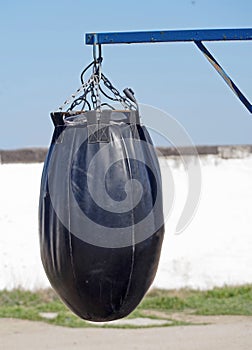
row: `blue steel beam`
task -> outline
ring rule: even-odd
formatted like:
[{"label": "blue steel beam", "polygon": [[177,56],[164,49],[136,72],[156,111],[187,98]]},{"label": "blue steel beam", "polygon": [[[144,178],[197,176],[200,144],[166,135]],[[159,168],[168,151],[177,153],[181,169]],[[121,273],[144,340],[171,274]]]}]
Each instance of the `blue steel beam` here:
[{"label": "blue steel beam", "polygon": [[128,32],[92,33],[86,33],[86,44],[89,45],[116,44],[145,43],[172,42],[204,41],[222,41],[245,40],[252,40],[252,28],[242,28],[238,29],[210,29],[188,30],[178,30],[150,31]]},{"label": "blue steel beam", "polygon": [[179,42],[194,42],[212,65],[248,110],[252,113],[252,105],[216,60],[202,43],[202,41],[231,41],[252,40],[252,28],[242,28],[238,29],[210,29],[188,30],[151,31],[129,32],[94,33],[86,33],[86,45],[93,45],[94,59],[96,55],[96,48],[99,47],[99,52],[101,49],[101,45],[106,44],[120,44],[143,43]]}]

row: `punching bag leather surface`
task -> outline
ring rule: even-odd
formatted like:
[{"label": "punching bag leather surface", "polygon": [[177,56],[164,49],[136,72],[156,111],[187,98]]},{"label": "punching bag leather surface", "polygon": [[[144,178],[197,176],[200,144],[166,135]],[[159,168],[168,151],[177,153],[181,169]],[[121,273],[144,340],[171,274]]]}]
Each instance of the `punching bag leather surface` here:
[{"label": "punching bag leather surface", "polygon": [[45,163],[42,177],[39,210],[39,231],[42,262],[50,283],[68,307],[81,318],[93,321],[107,321],[121,318],[132,312],[142,299],[154,279],[159,260],[164,231],[162,200],[161,177],[157,158],[149,135],[144,126],[140,125],[138,111],[123,111],[105,110],[100,112],[92,111],[72,114],[65,112],[56,112],[51,114],[55,130]]}]

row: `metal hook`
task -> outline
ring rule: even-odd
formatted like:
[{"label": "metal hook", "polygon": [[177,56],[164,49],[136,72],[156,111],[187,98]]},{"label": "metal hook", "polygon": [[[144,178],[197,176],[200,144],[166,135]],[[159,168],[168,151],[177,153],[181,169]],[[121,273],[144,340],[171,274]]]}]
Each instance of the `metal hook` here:
[{"label": "metal hook", "polygon": [[[94,74],[98,76],[98,83],[100,82],[101,78],[101,64],[103,59],[102,56],[101,45],[93,45],[93,57],[94,59],[93,64],[94,62],[93,70]],[[98,51],[97,49],[98,47]],[[98,57],[97,55],[98,53]]]},{"label": "metal hook", "polygon": [[[93,47],[93,53],[94,63],[96,64],[101,62],[102,60],[102,54],[101,45],[94,44]],[[97,49],[98,47],[98,51]],[[98,52],[98,56],[97,54]]]}]

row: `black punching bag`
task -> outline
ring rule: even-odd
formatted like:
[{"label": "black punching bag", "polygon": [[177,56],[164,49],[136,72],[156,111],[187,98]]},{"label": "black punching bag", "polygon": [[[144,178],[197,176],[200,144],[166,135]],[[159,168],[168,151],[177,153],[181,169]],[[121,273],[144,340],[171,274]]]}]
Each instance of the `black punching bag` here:
[{"label": "black punching bag", "polygon": [[94,111],[83,112],[56,112],[51,114],[55,129],[50,148],[45,163],[42,177],[39,210],[39,231],[42,262],[50,283],[67,306],[76,314],[85,320],[98,321],[111,321],[126,316],[139,304],[154,279],[158,265],[164,232],[161,181],[159,165],[151,139],[145,127],[140,125],[138,111],[128,110],[122,111],[108,110]]}]

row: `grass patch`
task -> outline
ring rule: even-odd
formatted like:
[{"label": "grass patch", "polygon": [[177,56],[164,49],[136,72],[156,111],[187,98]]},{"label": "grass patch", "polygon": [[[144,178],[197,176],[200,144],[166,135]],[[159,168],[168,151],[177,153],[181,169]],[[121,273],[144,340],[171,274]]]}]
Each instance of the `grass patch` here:
[{"label": "grass patch", "polygon": [[159,310],[169,312],[179,312],[184,311],[193,313],[199,315],[241,315],[252,316],[252,285],[244,285],[246,286],[217,288],[207,291],[202,291],[182,290],[176,291],[154,290],[149,293],[139,306],[139,309]]},{"label": "grass patch", "polygon": [[[245,286],[217,288],[207,291],[180,290],[176,291],[171,291],[155,289],[149,292],[137,308],[128,318],[142,318],[146,317],[156,319],[162,319],[167,320],[166,326],[177,325],[186,323],[172,319],[171,315],[174,313],[186,313],[198,315],[241,315],[252,316],[252,285]],[[53,324],[70,327],[96,327],[100,324],[95,325],[88,323],[74,315],[61,301],[52,289],[34,292],[35,293],[18,289],[10,291],[0,291],[0,317],[25,319],[42,321]],[[57,314],[57,317],[53,319],[46,319],[40,316],[40,312],[52,312]],[[107,328],[109,327],[124,328],[139,328],[139,327],[127,325],[113,325],[107,324],[101,327]]]}]

